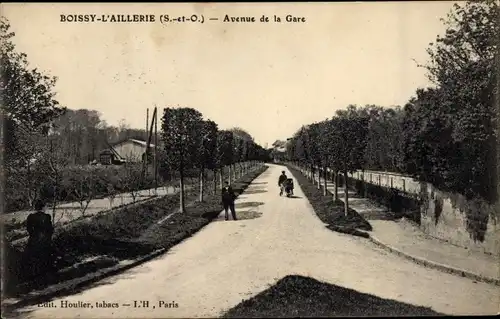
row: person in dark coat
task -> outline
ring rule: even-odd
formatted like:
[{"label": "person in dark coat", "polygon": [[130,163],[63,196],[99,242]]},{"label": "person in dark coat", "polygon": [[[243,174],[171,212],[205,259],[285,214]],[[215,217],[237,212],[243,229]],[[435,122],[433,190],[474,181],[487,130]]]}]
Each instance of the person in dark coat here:
[{"label": "person in dark coat", "polygon": [[25,252],[24,264],[29,279],[34,279],[53,270],[54,252],[52,240],[54,229],[51,216],[45,212],[45,202],[41,200],[37,200],[35,203],[35,212],[30,214],[27,218],[26,225],[29,236]]},{"label": "person in dark coat", "polygon": [[228,211],[230,208],[233,219],[233,220],[237,220],[235,210],[234,202],[236,198],[236,196],[232,188],[226,180],[224,187],[222,189],[222,202],[225,212],[225,219],[227,222],[228,218]]},{"label": "person in dark coat", "polygon": [[278,183],[279,188],[280,186],[280,196],[282,196],[284,189],[284,184],[287,180],[288,178],[285,172],[286,171],[282,171],[282,173],[279,178]]}]

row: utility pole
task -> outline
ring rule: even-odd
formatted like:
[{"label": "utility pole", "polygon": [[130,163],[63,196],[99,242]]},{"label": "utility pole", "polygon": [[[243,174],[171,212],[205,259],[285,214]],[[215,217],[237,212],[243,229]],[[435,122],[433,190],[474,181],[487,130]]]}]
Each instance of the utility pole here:
[{"label": "utility pole", "polygon": [[154,174],[155,186],[155,194],[157,194],[158,181],[157,176],[158,178],[158,164],[157,149],[158,145],[157,132],[157,116],[158,118],[157,109],[155,105],[155,109],[154,112],[155,116],[154,120],[155,122],[154,145],[155,143],[154,152],[154,168],[155,176]]},{"label": "utility pole", "polygon": [[[145,180],[146,174],[149,166],[147,160],[147,155],[150,150],[150,147],[153,134],[154,119],[156,115],[156,107],[154,110],[151,118],[152,118],[151,124],[149,130],[146,126],[147,134],[148,134],[146,146],[145,156],[145,160],[143,168],[144,168],[143,179],[144,180]],[[148,110],[148,121],[149,119],[149,108]]]},{"label": "utility pole", "polygon": [[[147,164],[148,162],[148,147],[146,147],[146,150],[144,154],[144,164],[143,162],[144,170],[144,179],[146,178],[148,169],[147,170],[148,166]],[[146,133],[148,134],[147,137],[149,137],[148,125],[149,123],[149,108],[147,108],[146,121]]]}]

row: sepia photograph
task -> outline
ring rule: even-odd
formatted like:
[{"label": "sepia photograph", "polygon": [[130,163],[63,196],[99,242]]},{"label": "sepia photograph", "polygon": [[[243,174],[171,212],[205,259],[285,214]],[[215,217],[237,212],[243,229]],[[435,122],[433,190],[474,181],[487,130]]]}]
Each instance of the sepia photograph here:
[{"label": "sepia photograph", "polygon": [[500,1],[476,1],[360,1],[317,2],[37,3],[15,2],[0,4],[1,70],[0,190],[2,319],[205,318],[390,317],[500,315]]}]

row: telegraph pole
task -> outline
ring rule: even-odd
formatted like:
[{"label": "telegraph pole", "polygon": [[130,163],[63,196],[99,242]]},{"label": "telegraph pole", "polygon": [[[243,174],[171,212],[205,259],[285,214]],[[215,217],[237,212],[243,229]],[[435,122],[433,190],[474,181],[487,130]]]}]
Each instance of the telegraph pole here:
[{"label": "telegraph pole", "polygon": [[154,170],[155,190],[155,194],[157,194],[158,180],[157,178],[158,174],[158,164],[157,149],[158,145],[157,132],[157,119],[158,115],[157,112],[157,108],[155,105],[155,109],[154,112],[155,116],[154,120],[155,124],[154,142],[155,145],[154,150]]},{"label": "telegraph pole", "polygon": [[[148,159],[148,150],[146,146],[146,149],[144,157],[144,178],[147,176],[148,166],[147,167]],[[146,121],[146,131],[147,137],[145,138],[148,138],[149,134],[148,128],[149,120],[149,108],[147,108]]]}]

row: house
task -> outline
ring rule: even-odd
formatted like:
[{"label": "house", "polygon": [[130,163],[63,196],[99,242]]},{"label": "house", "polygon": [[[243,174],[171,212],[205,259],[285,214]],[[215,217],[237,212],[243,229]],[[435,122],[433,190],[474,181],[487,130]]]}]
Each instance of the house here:
[{"label": "house", "polygon": [[[103,150],[100,154],[99,158],[101,164],[109,165],[112,164],[120,164],[126,162],[131,162],[138,163],[143,161],[145,156],[146,150],[147,141],[135,139],[130,138],[112,145],[107,149]],[[149,149],[149,155],[151,159],[154,154],[155,145],[150,142]]]}]

